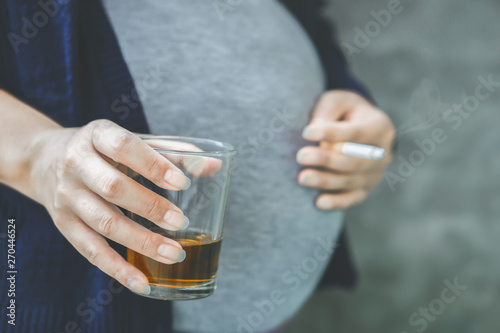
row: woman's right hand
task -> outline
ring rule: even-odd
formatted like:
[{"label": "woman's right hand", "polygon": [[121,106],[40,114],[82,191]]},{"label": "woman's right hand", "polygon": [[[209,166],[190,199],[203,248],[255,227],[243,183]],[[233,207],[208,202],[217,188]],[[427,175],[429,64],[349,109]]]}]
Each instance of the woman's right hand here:
[{"label": "woman's right hand", "polygon": [[104,272],[132,290],[149,295],[150,289],[146,276],[128,262],[108,245],[105,237],[162,263],[171,264],[184,260],[186,254],[179,243],[148,230],[125,216],[118,207],[119,206],[143,217],[168,230],[178,230],[186,227],[189,222],[180,209],[164,198],[140,185],[123,173],[123,166],[131,168],[157,185],[168,190],[182,190],[190,185],[189,179],[171,162],[155,151],[136,135],[110,121],[104,120],[96,120],[81,128],[59,128],[47,130],[37,135],[33,143],[36,153],[31,162],[30,181],[33,186],[32,196],[46,207],[56,226],[66,239],[85,257]]}]

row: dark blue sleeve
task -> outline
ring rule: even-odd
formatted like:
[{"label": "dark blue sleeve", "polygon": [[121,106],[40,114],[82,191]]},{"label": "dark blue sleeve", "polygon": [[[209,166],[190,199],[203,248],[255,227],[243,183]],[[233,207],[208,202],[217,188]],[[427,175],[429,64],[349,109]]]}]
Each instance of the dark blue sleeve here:
[{"label": "dark blue sleeve", "polygon": [[327,81],[327,89],[339,89],[350,90],[358,93],[370,100],[372,99],[367,89],[354,78],[350,72],[347,61],[339,45],[335,39],[332,26],[323,14],[325,4],[325,0],[280,0],[296,18],[301,24],[313,42],[316,48],[326,73]]}]

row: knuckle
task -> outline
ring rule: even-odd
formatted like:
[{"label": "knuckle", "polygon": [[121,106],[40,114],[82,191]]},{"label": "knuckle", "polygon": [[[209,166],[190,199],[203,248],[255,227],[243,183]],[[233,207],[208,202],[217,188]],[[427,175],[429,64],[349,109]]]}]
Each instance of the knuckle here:
[{"label": "knuckle", "polygon": [[81,136],[75,140],[69,150],[70,150],[75,161],[81,160],[83,156],[85,156],[92,152],[93,148],[91,141],[88,137]]},{"label": "knuckle", "polygon": [[99,119],[93,121],[89,123],[83,128],[83,132],[85,136],[89,138],[91,142],[97,141],[101,141],[103,138],[106,130],[110,128],[114,125],[111,121],[104,119]]},{"label": "knuckle", "polygon": [[96,139],[100,138],[106,130],[110,128],[115,125],[112,121],[105,119],[97,119],[99,120],[94,120],[90,122],[85,126],[82,128],[82,132],[88,137]]},{"label": "knuckle", "polygon": [[128,131],[122,130],[114,136],[110,143],[112,149],[116,152],[126,152],[129,150],[134,139],[134,135]]},{"label": "knuckle", "polygon": [[148,232],[145,236],[141,238],[140,243],[139,252],[146,254],[154,253],[153,249],[155,246],[155,240],[156,236],[152,232]]},{"label": "knuckle", "polygon": [[114,278],[119,282],[123,284],[126,284],[126,278],[129,272],[128,269],[127,269],[121,265],[120,266],[113,270],[112,274],[110,275]]},{"label": "knuckle", "polygon": [[93,245],[92,244],[88,244],[83,251],[83,254],[88,260],[92,265],[96,266],[98,265],[101,252]]},{"label": "knuckle", "polygon": [[70,197],[69,188],[69,187],[65,181],[60,181],[56,186],[55,192],[54,193],[53,206],[56,211],[60,211],[64,210],[68,203],[68,198]]},{"label": "knuckle", "polygon": [[124,183],[123,185],[124,179],[120,176],[115,176],[115,175],[104,179],[101,186],[101,190],[104,196],[109,197],[114,197],[121,193]]},{"label": "knuckle", "polygon": [[52,206],[55,211],[60,211],[64,210],[65,206],[65,200],[58,195],[57,194],[54,198]]},{"label": "knuckle", "polygon": [[163,161],[159,158],[161,157],[155,155],[155,157],[151,159],[148,165],[147,171],[148,175],[153,176],[153,178],[157,178],[160,179],[161,177],[160,175],[164,168],[162,167],[163,165]]},{"label": "knuckle", "polygon": [[112,121],[105,119],[98,119],[90,122],[84,127],[86,127],[94,129],[95,128],[109,128],[113,123]]},{"label": "knuckle", "polygon": [[168,210],[165,208],[163,208],[163,201],[161,197],[157,195],[155,195],[148,203],[146,209],[146,214],[147,216],[152,218],[155,220],[161,220],[162,216],[162,213],[166,212]]},{"label": "knuckle", "polygon": [[97,231],[104,236],[109,238],[110,234],[111,236],[115,230],[118,223],[118,221],[117,217],[113,215],[109,215],[105,214],[100,217],[97,223]]},{"label": "knuckle", "polygon": [[71,171],[75,170],[78,165],[76,152],[72,149],[68,149],[64,155],[62,159],[61,164],[62,168],[66,171]]}]

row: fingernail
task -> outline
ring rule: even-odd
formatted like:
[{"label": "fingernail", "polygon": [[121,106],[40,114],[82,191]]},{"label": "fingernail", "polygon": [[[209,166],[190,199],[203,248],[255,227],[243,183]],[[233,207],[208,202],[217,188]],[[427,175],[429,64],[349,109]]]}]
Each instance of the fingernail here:
[{"label": "fingernail", "polygon": [[308,173],[304,173],[300,175],[299,180],[299,184],[304,185],[314,186],[318,184],[319,183],[319,179],[316,175]]},{"label": "fingernail", "polygon": [[163,257],[173,261],[180,262],[184,261],[186,255],[185,251],[176,247],[170,245],[164,244],[163,244],[159,246],[158,250],[158,254]]},{"label": "fingernail", "polygon": [[301,164],[317,164],[319,163],[319,159],[318,155],[310,152],[303,151],[299,151],[299,152],[297,155],[297,162]]},{"label": "fingernail", "polygon": [[186,190],[190,187],[192,183],[190,178],[186,177],[186,184],[182,189],[182,190]]},{"label": "fingernail", "polygon": [[189,160],[185,159],[185,161],[187,160],[185,167],[188,172],[193,175],[200,175],[202,172],[205,165],[205,160],[199,157],[190,157],[190,159]]},{"label": "fingernail", "polygon": [[299,151],[297,154],[296,159],[298,163],[302,164],[304,159],[304,153],[303,151]]},{"label": "fingernail", "polygon": [[182,252],[181,252],[177,261],[179,263],[184,261],[186,257],[186,253],[183,249]]},{"label": "fingernail", "polygon": [[302,133],[302,137],[307,140],[319,140],[323,139],[323,131],[317,128],[314,128],[310,126],[306,126],[303,131]]},{"label": "fingernail", "polygon": [[187,228],[189,224],[189,219],[183,214],[176,211],[170,210],[165,214],[164,219],[164,221],[171,226],[176,230],[183,230]]},{"label": "fingernail", "polygon": [[334,203],[332,199],[327,197],[323,197],[317,200],[317,207],[323,210],[328,210],[333,208]]},{"label": "fingernail", "polygon": [[192,181],[181,172],[175,170],[169,169],[166,173],[164,179],[171,185],[180,189],[181,190],[185,190],[190,187]]},{"label": "fingernail", "polygon": [[131,278],[127,280],[127,286],[132,290],[138,293],[144,294],[145,295],[149,295],[151,291],[151,286],[150,288],[149,284],[145,284],[134,278]]}]

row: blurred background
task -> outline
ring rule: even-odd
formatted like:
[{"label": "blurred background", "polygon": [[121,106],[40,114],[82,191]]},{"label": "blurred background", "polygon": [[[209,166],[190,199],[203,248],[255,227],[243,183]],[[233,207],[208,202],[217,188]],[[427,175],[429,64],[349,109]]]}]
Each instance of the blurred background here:
[{"label": "blurred background", "polygon": [[[496,0],[469,1],[463,0],[401,1],[402,11],[377,26],[374,13],[389,9],[391,0],[331,0],[325,13],[337,28],[337,36],[350,60],[354,72],[370,89],[380,107],[390,114],[400,134],[398,148],[389,171],[390,178],[384,181],[365,203],[347,212],[347,222],[354,258],[360,274],[360,282],[356,291],[328,290],[318,292],[292,323],[286,333],[363,332],[377,333],[428,332],[481,333],[500,332],[500,183],[500,84],[481,87],[482,94],[490,93],[488,97],[475,98],[480,80],[500,82],[500,2]],[[456,282],[463,288],[455,294],[442,292]],[[365,28],[373,29],[367,35]]]}]

